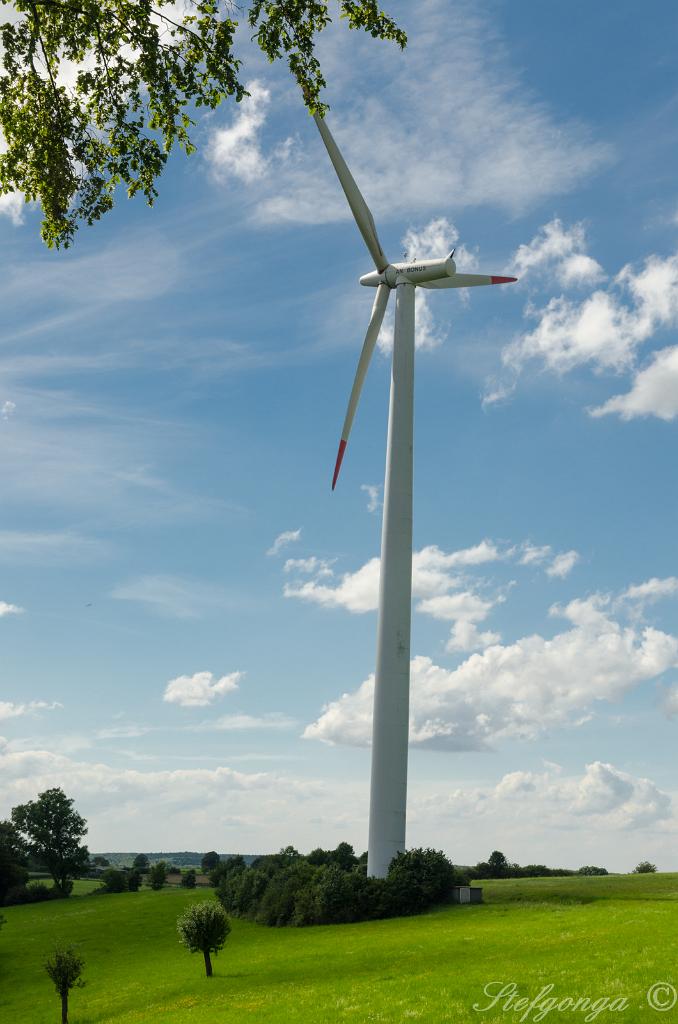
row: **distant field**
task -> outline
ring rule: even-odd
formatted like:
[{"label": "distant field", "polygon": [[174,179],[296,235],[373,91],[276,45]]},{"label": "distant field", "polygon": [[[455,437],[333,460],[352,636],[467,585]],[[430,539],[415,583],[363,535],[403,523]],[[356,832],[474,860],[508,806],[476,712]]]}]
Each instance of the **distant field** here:
[{"label": "distant field", "polygon": [[[208,892],[172,889],[99,897],[88,897],[3,909],[7,922],[0,932],[0,1021],[4,1024],[50,1024],[58,1020],[58,1001],[40,964],[55,939],[77,943],[86,961],[86,988],[73,992],[71,1024],[301,1024],[441,1022],[518,1022],[520,1015],[500,1008],[478,1014],[472,1004],[488,1005],[482,988],[489,982],[515,982],[521,994],[533,997],[551,981],[558,996],[628,997],[631,1005],[622,1013],[602,1013],[596,1020],[674,1024],[678,1009],[661,1015],[649,1008],[645,992],[654,982],[667,981],[677,987],[678,875],[663,875],[497,881],[484,884],[488,903],[478,907],[451,907],[420,917],[344,926],[274,930],[235,920],[225,951],[215,960],[215,978],[206,980],[200,957],[190,955],[177,943],[175,919],[187,903],[212,898]],[[582,1021],[585,1014],[553,1011],[546,1021]]]}]

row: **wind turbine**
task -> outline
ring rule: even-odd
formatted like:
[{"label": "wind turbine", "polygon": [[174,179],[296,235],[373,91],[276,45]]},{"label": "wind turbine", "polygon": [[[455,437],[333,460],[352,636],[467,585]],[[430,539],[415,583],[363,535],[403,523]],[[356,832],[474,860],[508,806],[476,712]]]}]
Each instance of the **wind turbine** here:
[{"label": "wind turbine", "polygon": [[457,273],[453,250],[447,257],[390,264],[379,241],[374,219],[323,117],[314,113],[314,119],[376,269],[360,278],[361,285],[377,288],[376,295],[347,408],[332,483],[335,488],[363,384],[392,290],[396,292],[396,302],[384,493],[373,726],[368,855],[368,875],[385,878],[391,860],[405,848],[409,707],[412,550],[413,396],[414,366],[415,288],[464,288],[513,282],[515,277]]}]

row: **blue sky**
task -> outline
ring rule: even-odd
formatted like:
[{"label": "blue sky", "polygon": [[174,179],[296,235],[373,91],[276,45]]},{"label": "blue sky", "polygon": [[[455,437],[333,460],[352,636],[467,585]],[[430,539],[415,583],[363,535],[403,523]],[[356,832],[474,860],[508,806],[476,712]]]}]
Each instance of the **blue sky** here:
[{"label": "blue sky", "polygon": [[[62,785],[89,821],[91,849],[273,850],[284,844],[366,846],[371,684],[389,371],[387,330],[371,367],[337,490],[329,491],[336,446],[373,296],[356,282],[371,266],[317,134],[286,72],[259,59],[242,34],[251,99],[208,115],[196,129],[200,155],[170,161],[155,209],[125,200],[94,229],[82,229],[72,251],[50,254],[38,240],[39,213],[6,196],[0,200],[0,481],[0,814],[49,785]],[[458,862],[474,862],[498,846],[512,859],[629,870],[641,857],[675,869],[678,667],[675,446],[678,423],[678,101],[674,52],[678,15],[674,4],[657,2],[639,23],[634,5],[490,4],[477,13],[458,3],[390,4],[411,39],[405,54],[336,26],[322,40],[330,124],[375,215],[386,253],[439,256],[457,244],[459,268],[518,275],[517,286],[419,297],[415,448],[415,547],[409,843],[442,847]]]}]

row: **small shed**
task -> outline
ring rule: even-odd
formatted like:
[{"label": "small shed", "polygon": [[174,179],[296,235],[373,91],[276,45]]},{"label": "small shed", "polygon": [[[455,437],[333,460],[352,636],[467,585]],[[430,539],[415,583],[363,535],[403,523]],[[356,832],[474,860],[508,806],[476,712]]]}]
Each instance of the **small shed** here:
[{"label": "small shed", "polygon": [[452,902],[462,904],[473,904],[482,903],[482,893],[483,891],[481,887],[461,886],[453,886]]}]

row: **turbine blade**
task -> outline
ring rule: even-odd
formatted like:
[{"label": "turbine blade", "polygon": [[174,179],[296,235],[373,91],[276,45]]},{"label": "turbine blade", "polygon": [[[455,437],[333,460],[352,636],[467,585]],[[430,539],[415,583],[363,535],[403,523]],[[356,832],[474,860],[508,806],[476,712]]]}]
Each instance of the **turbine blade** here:
[{"label": "turbine blade", "polygon": [[452,277],[435,280],[418,284],[419,287],[439,289],[440,288],[462,288],[478,286],[511,283],[516,282],[518,278],[493,275],[488,275],[455,273]]},{"label": "turbine blade", "polygon": [[364,381],[382,323],[387,306],[390,290],[387,285],[382,283],[378,287],[373,307],[348,404],[337,455],[332,484],[334,491],[346,448]]},{"label": "turbine blade", "polygon": [[317,114],[313,114],[314,119],[347,199],[355,220],[377,269],[380,274],[389,264],[379,241],[373,217],[324,119]]}]

